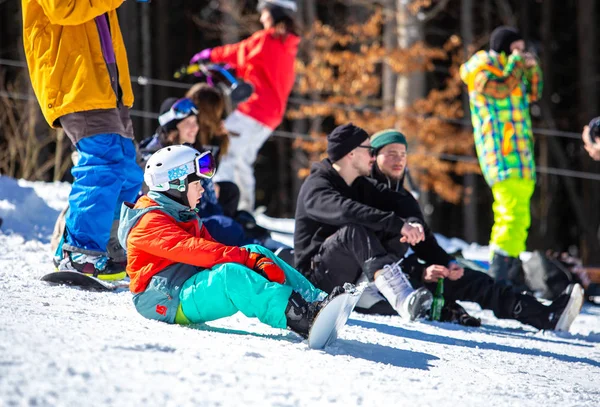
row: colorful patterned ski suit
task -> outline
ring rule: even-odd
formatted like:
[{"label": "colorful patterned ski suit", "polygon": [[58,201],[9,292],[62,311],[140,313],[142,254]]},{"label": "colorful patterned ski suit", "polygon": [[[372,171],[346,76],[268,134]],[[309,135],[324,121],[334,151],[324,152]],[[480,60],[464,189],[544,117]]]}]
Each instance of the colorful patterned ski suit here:
[{"label": "colorful patterned ski suit", "polygon": [[516,258],[524,248],[530,221],[529,205],[536,178],[534,155],[534,144],[529,106],[530,102],[538,100],[541,96],[542,86],[542,73],[538,65],[526,69],[523,57],[515,55],[507,56],[491,51],[479,51],[460,67],[461,78],[468,86],[472,122],[474,130],[475,145],[484,178],[492,190],[495,202],[493,207],[495,220],[490,243],[493,249]]}]

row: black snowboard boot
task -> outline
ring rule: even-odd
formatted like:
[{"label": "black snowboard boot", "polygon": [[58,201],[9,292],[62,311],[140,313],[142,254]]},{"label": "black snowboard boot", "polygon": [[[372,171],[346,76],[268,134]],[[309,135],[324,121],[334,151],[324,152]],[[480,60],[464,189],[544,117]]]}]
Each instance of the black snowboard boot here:
[{"label": "black snowboard boot", "polygon": [[514,318],[521,322],[535,327],[539,329],[563,331],[568,331],[575,318],[579,313],[583,304],[583,288],[578,284],[570,284],[557,299],[547,306],[540,303],[535,297],[528,295],[520,294],[515,304],[513,312]]},{"label": "black snowboard boot", "polygon": [[448,322],[457,323],[460,325],[472,327],[481,327],[481,320],[468,314],[468,312],[461,306],[455,302],[450,302],[452,303],[445,304],[441,312],[440,322]]},{"label": "black snowboard boot", "polygon": [[332,291],[324,300],[309,303],[298,293],[292,290],[285,312],[288,328],[303,337],[308,338],[311,326],[315,318],[320,310],[335,297],[345,292],[344,287],[337,286]]}]

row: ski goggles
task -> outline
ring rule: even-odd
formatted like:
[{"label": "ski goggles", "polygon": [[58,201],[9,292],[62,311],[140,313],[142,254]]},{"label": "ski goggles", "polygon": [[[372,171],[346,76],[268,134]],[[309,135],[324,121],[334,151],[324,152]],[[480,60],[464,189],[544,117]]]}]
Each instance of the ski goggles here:
[{"label": "ski goggles", "polygon": [[187,98],[183,98],[176,101],[170,109],[166,112],[159,116],[158,120],[160,125],[164,126],[171,122],[175,120],[182,120],[190,116],[198,114],[197,108],[191,100]]},{"label": "ski goggles", "polygon": [[216,162],[209,150],[194,157],[193,161],[190,161],[160,173],[145,173],[144,180],[149,187],[157,187],[157,190],[168,190],[171,183],[177,180],[183,181],[187,177],[192,174],[194,174],[199,178],[211,179],[216,174]]}]

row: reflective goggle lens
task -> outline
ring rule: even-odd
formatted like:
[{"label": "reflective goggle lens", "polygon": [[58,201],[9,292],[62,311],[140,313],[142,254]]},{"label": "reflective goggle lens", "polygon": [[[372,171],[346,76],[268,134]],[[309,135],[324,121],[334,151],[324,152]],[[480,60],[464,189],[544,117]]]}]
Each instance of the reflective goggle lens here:
[{"label": "reflective goggle lens", "polygon": [[196,171],[198,176],[210,179],[215,175],[216,171],[216,165],[215,160],[212,154],[208,150],[196,158],[195,163],[196,161]]},{"label": "reflective goggle lens", "polygon": [[182,116],[187,116],[193,114],[197,114],[198,112],[196,107],[191,100],[187,98],[183,98],[175,102],[171,108],[175,113],[178,118]]},{"label": "reflective goggle lens", "polygon": [[170,109],[166,112],[159,116],[159,122],[161,126],[167,125],[174,120],[181,120],[198,113],[197,108],[191,100],[187,98],[177,100]]}]

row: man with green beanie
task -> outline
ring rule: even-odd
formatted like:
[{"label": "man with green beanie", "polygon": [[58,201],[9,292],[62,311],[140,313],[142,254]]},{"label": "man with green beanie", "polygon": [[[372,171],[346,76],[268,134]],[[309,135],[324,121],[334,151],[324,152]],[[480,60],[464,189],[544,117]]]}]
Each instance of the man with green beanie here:
[{"label": "man with green beanie", "polygon": [[494,220],[490,241],[492,257],[489,273],[497,280],[520,285],[519,277],[521,268],[519,254],[525,250],[530,222],[530,200],[535,184],[534,142],[529,107],[530,102],[539,100],[542,90],[542,73],[535,58],[525,51],[525,43],[519,33],[511,27],[498,27],[492,32],[489,51],[482,50],[473,55],[460,69],[461,78],[468,87],[472,123],[477,153],[484,178],[491,188],[494,200],[493,208]]},{"label": "man with green beanie", "polygon": [[478,326],[481,321],[470,316],[456,301],[470,301],[478,303],[482,308],[492,310],[499,319],[515,319],[539,329],[556,330],[567,330],[579,312],[579,304],[583,302],[581,286],[572,284],[550,305],[546,306],[537,301],[533,296],[519,293],[515,287],[496,282],[487,274],[466,268],[462,268],[453,257],[442,248],[426,223],[417,201],[402,185],[407,163],[407,141],[403,134],[393,129],[387,129],[374,134],[370,139],[375,155],[375,162],[372,167],[371,180],[377,183],[377,187],[386,186],[396,192],[394,197],[386,202],[370,203],[379,208],[395,205],[394,211],[401,213],[410,218],[417,218],[424,229],[425,239],[413,247],[415,253],[406,257],[402,263],[403,270],[409,275],[414,287],[422,285],[434,292],[438,279],[443,278],[445,306],[442,312],[442,320],[457,322],[464,325]]},{"label": "man with green beanie", "polygon": [[[295,218],[294,244],[296,268],[318,288],[326,292],[340,284],[369,282],[369,286],[376,294],[376,302],[383,302],[390,314],[398,314],[410,320],[424,317],[432,302],[432,294],[425,288],[414,290],[399,263],[403,257],[408,245],[416,245],[424,238],[423,229],[417,219],[411,219],[387,209],[375,208],[372,202],[388,202],[394,198],[394,193],[386,188],[377,188],[366,180],[374,160],[368,134],[364,129],[349,123],[336,127],[327,137],[327,158],[312,164],[310,174],[303,183],[298,196]],[[354,188],[363,181],[367,182],[358,190]],[[357,308],[364,308],[361,303]]]}]

